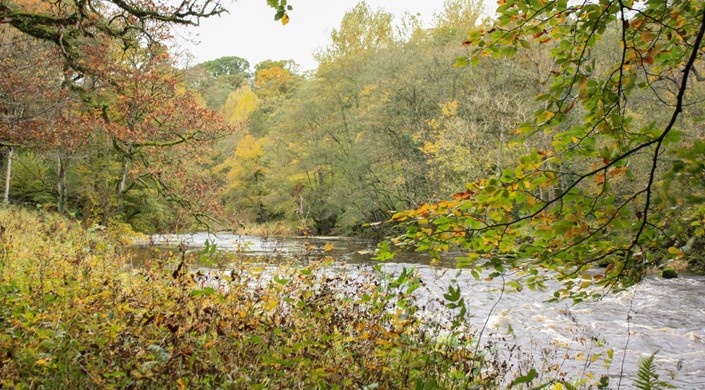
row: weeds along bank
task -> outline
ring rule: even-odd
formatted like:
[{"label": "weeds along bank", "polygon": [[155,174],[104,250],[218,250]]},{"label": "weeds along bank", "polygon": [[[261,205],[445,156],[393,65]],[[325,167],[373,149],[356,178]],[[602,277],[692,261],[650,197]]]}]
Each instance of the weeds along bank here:
[{"label": "weeds along bank", "polygon": [[[2,249],[0,295],[0,388],[164,388],[185,387],[258,388],[343,387],[358,388],[375,383],[384,388],[463,388],[473,383],[491,386],[506,378],[507,366],[492,360],[492,354],[474,357],[471,349],[442,345],[427,338],[409,314],[414,310],[408,292],[409,284],[403,280],[380,289],[375,275],[349,280],[316,277],[315,265],[287,271],[274,278],[265,278],[243,258],[221,276],[228,293],[199,284],[188,256],[168,252],[150,259],[138,268],[130,267],[124,245],[111,236],[111,231],[85,231],[77,223],[55,215],[15,209],[0,210]],[[333,284],[353,285],[352,294],[341,294],[328,287]]]},{"label": "weeds along bank", "polygon": [[[499,344],[478,347],[467,333],[438,336],[413,315],[420,307],[413,297],[419,282],[411,272],[387,277],[372,272],[352,277],[332,272],[321,263],[263,268],[261,260],[227,257],[208,248],[198,256],[187,256],[185,252],[162,250],[134,267],[120,229],[84,230],[79,223],[51,214],[15,209],[1,209],[0,218],[0,388],[264,388],[402,388],[443,389],[533,387],[548,383],[554,389],[606,387],[605,379],[588,376],[564,382],[570,375],[550,368],[538,361],[527,361],[514,349],[498,351]],[[202,265],[221,271],[202,272]]]}]

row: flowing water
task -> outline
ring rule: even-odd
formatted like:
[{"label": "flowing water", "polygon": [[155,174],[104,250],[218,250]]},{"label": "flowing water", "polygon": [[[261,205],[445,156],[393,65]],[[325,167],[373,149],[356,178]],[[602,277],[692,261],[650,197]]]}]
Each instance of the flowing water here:
[{"label": "flowing water", "polygon": [[[639,360],[658,351],[655,361],[660,378],[682,389],[705,389],[705,276],[684,276],[669,280],[649,276],[639,285],[596,301],[574,305],[569,302],[547,303],[552,293],[526,290],[502,293],[502,280],[477,281],[467,272],[453,268],[452,260],[431,266],[428,257],[420,255],[406,255],[394,262],[382,263],[382,271],[386,273],[400,272],[404,267],[415,267],[424,285],[415,293],[423,310],[420,314],[430,323],[450,318],[442,297],[450,283],[456,283],[461,289],[470,316],[468,320],[473,329],[483,329],[486,338],[504,339],[507,344],[517,345],[522,353],[534,360],[534,364],[550,360],[558,372],[567,372],[569,377],[589,373],[611,376],[610,388],[616,388],[622,371],[621,389],[634,388],[633,379],[639,367]],[[238,251],[249,256],[310,258],[325,255],[337,259],[336,270],[353,273],[368,269],[379,263],[370,259],[375,245],[369,241],[338,238],[273,238],[204,233],[191,235],[167,235],[151,236],[150,242],[157,245],[186,245],[190,248],[202,247],[207,239],[221,250]],[[615,352],[608,367],[604,360],[610,348]],[[601,357],[591,363],[591,358],[601,353]]]}]

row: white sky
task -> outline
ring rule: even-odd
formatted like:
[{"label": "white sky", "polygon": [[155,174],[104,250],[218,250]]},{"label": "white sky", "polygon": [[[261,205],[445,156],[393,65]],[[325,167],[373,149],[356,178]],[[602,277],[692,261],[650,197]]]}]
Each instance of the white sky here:
[{"label": "white sky", "polygon": [[[289,14],[292,20],[285,26],[273,20],[275,11],[267,5],[265,0],[241,0],[225,5],[230,13],[219,17],[202,20],[201,26],[188,29],[192,37],[182,47],[194,55],[195,64],[225,56],[237,56],[247,59],[253,67],[264,59],[285,60],[292,59],[300,65],[302,70],[316,69],[317,65],[312,53],[317,49],[325,47],[329,42],[332,29],[338,28],[345,12],[353,8],[360,0],[291,0],[290,4],[295,8]],[[394,14],[398,22],[406,11],[414,14],[420,14],[423,21],[430,22],[435,14],[442,10],[443,0],[366,0],[367,4],[374,10],[381,8]],[[495,0],[485,0],[485,3],[495,4]]]}]

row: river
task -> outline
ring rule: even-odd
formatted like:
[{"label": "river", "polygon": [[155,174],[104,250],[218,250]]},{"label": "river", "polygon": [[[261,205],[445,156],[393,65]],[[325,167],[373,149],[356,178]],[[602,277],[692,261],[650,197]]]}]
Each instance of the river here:
[{"label": "river", "polygon": [[[383,263],[381,272],[394,273],[414,266],[424,285],[417,293],[422,311],[420,315],[430,322],[441,321],[449,315],[442,303],[448,285],[453,282],[460,286],[469,313],[468,324],[475,329],[485,328],[484,337],[503,341],[509,345],[517,345],[524,356],[538,364],[549,361],[571,377],[588,373],[611,376],[610,388],[616,388],[622,369],[621,389],[634,388],[633,378],[637,371],[640,359],[658,351],[655,361],[660,378],[681,389],[705,389],[705,277],[690,275],[668,280],[653,276],[647,277],[642,283],[625,291],[609,295],[601,300],[574,305],[569,302],[547,303],[553,292],[527,290],[502,294],[502,280],[477,281],[469,273],[454,269],[452,260],[430,266],[428,257],[421,255],[401,256],[398,261]],[[355,273],[379,263],[369,259],[375,245],[370,241],[339,238],[275,238],[202,233],[191,235],[159,235],[150,237],[149,242],[158,245],[186,244],[190,248],[202,247],[207,239],[221,250],[238,251],[248,256],[293,257],[304,259],[311,257],[330,256],[337,260],[336,271]],[[611,364],[605,366],[604,359],[609,349],[614,350]],[[591,363],[591,357],[601,353],[602,357]]]}]

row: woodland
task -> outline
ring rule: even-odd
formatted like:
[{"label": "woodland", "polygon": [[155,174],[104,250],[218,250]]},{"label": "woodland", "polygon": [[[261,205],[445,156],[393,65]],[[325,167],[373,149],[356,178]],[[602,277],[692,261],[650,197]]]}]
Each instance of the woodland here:
[{"label": "woodland", "polygon": [[[513,371],[469,338],[441,345],[411,318],[414,276],[358,282],[356,297],[344,299],[321,286],[316,267],[290,269],[287,279],[268,280],[241,267],[230,271],[226,292],[199,284],[187,270],[191,261],[224,262],[209,246],[199,259],[190,259],[185,249],[170,249],[136,268],[124,269],[131,235],[212,230],[262,235],[312,235],[364,237],[381,241],[376,258],[387,261],[403,251],[425,252],[438,259],[449,252],[477,278],[499,278],[514,270],[508,289],[543,288],[556,279],[555,299],[592,300],[639,282],[648,272],[704,269],[705,222],[704,64],[705,7],[701,2],[646,0],[500,0],[492,17],[483,16],[481,1],[448,0],[429,26],[412,14],[396,21],[391,14],[361,2],[346,13],[327,45],[316,52],[319,68],[304,73],[292,59],[272,59],[254,65],[235,55],[191,65],[171,47],[173,30],[228,11],[218,0],[150,1],[114,0],[0,0],[0,142],[4,179],[0,234],[3,246],[0,277],[0,387],[34,388],[51,376],[55,387],[231,387],[276,388],[296,386],[370,388],[494,388],[498,387],[609,388],[605,378],[572,378],[528,368]],[[296,1],[268,0],[275,23],[290,24],[296,17]],[[639,388],[663,388],[647,359],[639,374]],[[455,330],[465,312],[452,289],[446,299],[460,312],[453,322]]]}]

